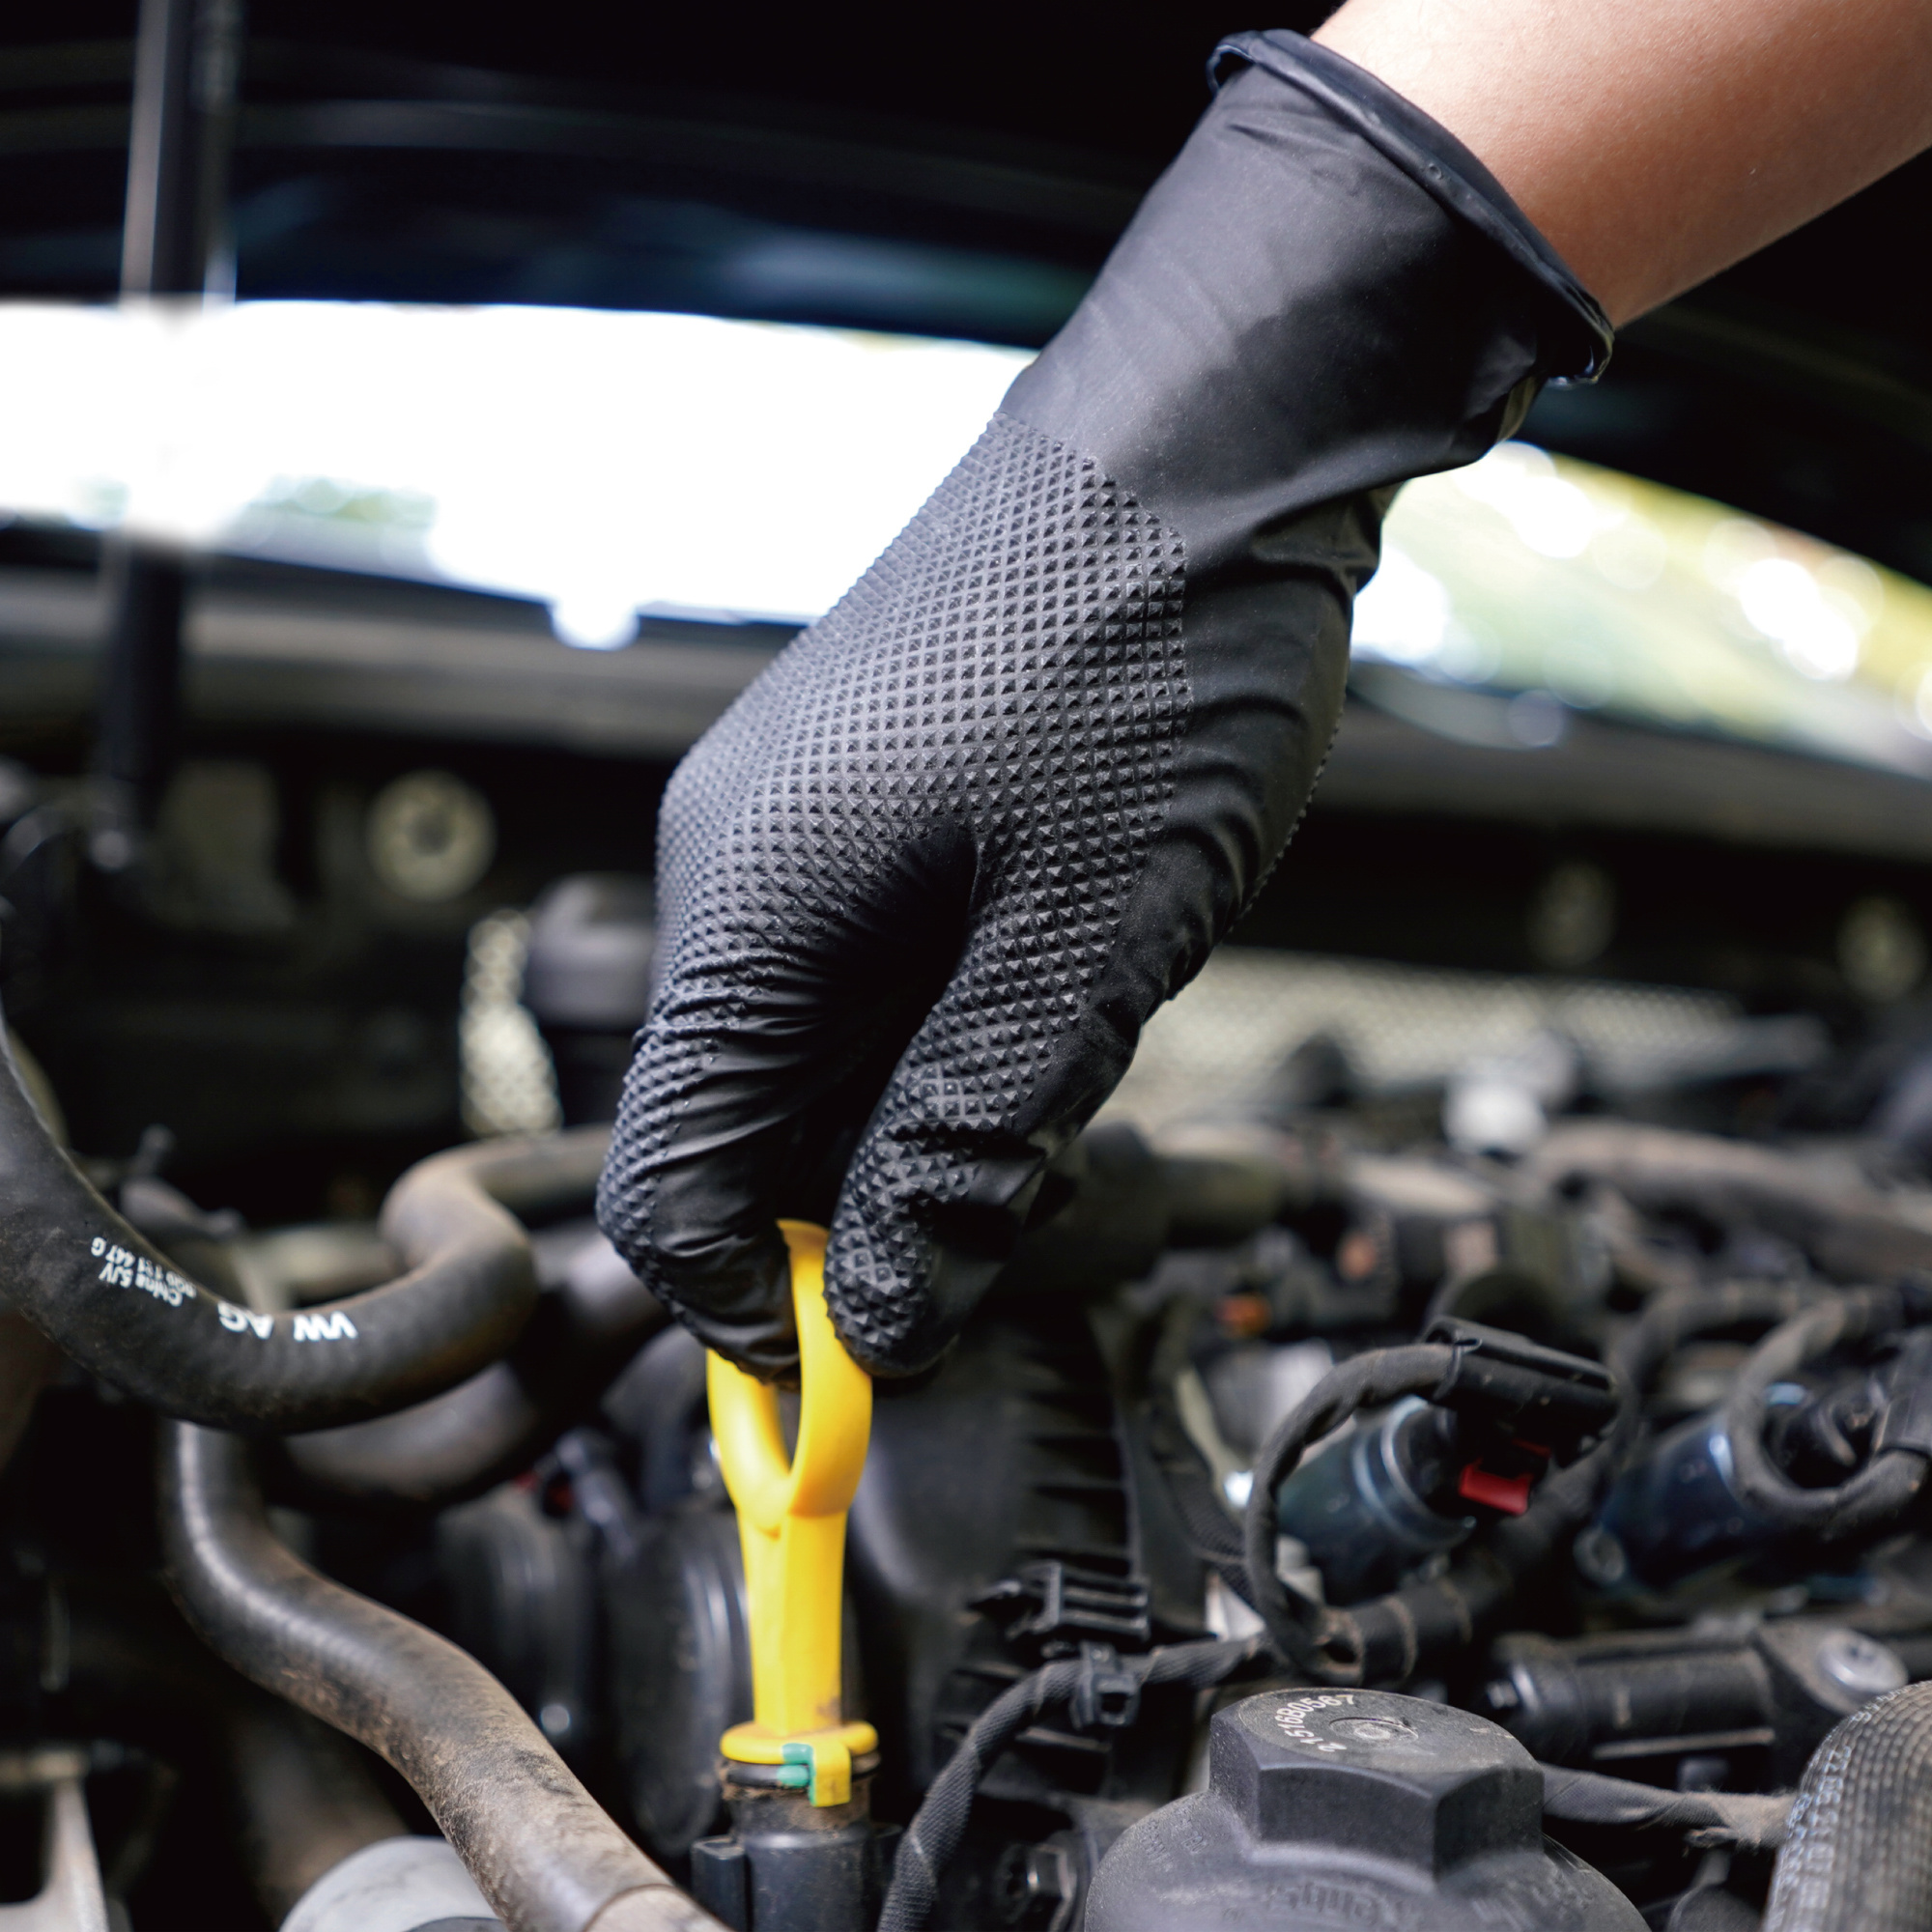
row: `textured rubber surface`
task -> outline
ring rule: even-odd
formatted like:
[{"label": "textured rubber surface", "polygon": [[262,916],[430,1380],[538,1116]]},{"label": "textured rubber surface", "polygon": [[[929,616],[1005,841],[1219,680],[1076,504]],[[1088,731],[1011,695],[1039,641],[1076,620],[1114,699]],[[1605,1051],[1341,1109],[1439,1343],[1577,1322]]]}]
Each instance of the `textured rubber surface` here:
[{"label": "textured rubber surface", "polygon": [[[770,1063],[823,1046],[844,1061],[865,1057],[867,1035],[901,1033],[909,1016],[879,966],[916,964],[929,934],[902,929],[933,875],[969,874],[974,926],[952,977],[891,1076],[876,1132],[858,1152],[829,1261],[828,1294],[847,1344],[875,1362],[925,1342],[900,1283],[931,1272],[944,1235],[970,1252],[973,1209],[1007,1206],[1033,1179],[1037,1123],[1085,1097],[1052,1092],[1055,1051],[1089,1016],[1089,996],[1173,788],[1173,746],[1189,714],[1180,639],[1185,566],[1179,544],[1084,459],[1025,425],[1001,417],[863,581],[748,693],[677,773],[662,814],[660,882],[672,949],[662,972],[666,990],[632,1073],[618,1128],[625,1162],[603,1195],[605,1225],[621,1249],[656,1258],[675,1253],[675,1236],[652,1225],[676,1200],[678,1128],[743,1074],[748,1006],[813,999],[828,1010],[822,1031],[759,1042]],[[1104,1040],[1095,1104],[1124,1066],[1138,1027]],[[845,974],[868,992],[857,1012],[840,997]],[[682,1285],[668,1266],[652,1282],[675,1301]]]},{"label": "textured rubber surface", "polygon": [[1786,1842],[1777,1857],[1764,1932],[1919,1932],[1932,1923],[1932,1682],[1899,1689],[1854,1713],[1832,1731],[1807,1764],[1791,1814]]}]

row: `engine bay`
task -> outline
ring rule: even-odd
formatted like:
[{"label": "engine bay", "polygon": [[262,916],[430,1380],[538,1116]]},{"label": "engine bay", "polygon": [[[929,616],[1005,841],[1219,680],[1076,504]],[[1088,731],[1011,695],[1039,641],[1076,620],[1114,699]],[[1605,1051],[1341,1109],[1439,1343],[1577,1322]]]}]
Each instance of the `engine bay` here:
[{"label": "engine bay", "polygon": [[[1694,971],[1653,977],[1631,832],[1470,879],[1470,895],[1519,894],[1510,921],[1419,913],[1405,957],[1365,939],[1352,867],[1415,865],[1400,815],[1321,812],[1240,936],[1153,1026],[1122,1094],[1053,1169],[1020,1248],[955,1349],[928,1375],[879,1386],[845,1538],[838,1699],[856,1735],[843,1802],[818,1803],[820,1765],[721,1760],[720,1738],[753,1716],[754,1610],[703,1355],[596,1234],[589,1198],[649,972],[652,765],[447,745],[413,766],[396,749],[292,733],[273,747],[197,746],[138,867],[105,869],[55,740],[8,768],[6,1209],[8,1719],[10,1897],[70,1897],[71,1925],[726,1924],[765,1928],[1366,1924],[1800,1925],[1802,1874],[1911,1800],[1910,1735],[1886,1791],[1817,1786],[1840,1724],[1932,1672],[1932,1582],[1921,1527],[1931,1217],[1922,1025],[1910,1000],[1861,1000],[1845,922],[1880,883],[1910,939],[1912,873],[1787,853],[1788,902],[1818,901],[1809,956],[1719,932]],[[1633,908],[1589,976],[1537,963],[1583,867]],[[774,1410],[789,1446],[810,1385]]]}]

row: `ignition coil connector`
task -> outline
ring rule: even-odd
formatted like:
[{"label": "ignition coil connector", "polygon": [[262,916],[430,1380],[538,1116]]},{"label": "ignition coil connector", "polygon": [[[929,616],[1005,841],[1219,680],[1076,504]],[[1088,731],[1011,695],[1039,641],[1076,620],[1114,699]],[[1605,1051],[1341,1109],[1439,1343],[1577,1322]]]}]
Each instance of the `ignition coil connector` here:
[{"label": "ignition coil connector", "polygon": [[1786,1322],[1757,1348],[1725,1406],[1690,1418],[1656,1437],[1621,1473],[1595,1526],[1577,1541],[1577,1562],[1588,1580],[1603,1588],[1665,1587],[1719,1562],[1771,1557],[1815,1567],[1829,1542],[1851,1549],[1889,1530],[1918,1492],[1932,1450],[1932,1326],[1909,1330],[1884,1361],[1855,1369],[1814,1389],[1794,1378],[1811,1359],[1913,1315],[1914,1305],[1868,1293],[1839,1296]]},{"label": "ignition coil connector", "polygon": [[1483,1521],[1524,1513],[1534,1487],[1551,1463],[1569,1464],[1612,1423],[1617,1409],[1610,1376],[1600,1364],[1470,1322],[1442,1318],[1430,1326],[1425,1340],[1450,1349],[1448,1370],[1425,1398],[1409,1396],[1377,1421],[1337,1437],[1312,1455],[1278,1492],[1276,1514],[1280,1530],[1305,1545],[1332,1604],[1350,1605],[1393,1588],[1404,1573],[1463,1542]]}]

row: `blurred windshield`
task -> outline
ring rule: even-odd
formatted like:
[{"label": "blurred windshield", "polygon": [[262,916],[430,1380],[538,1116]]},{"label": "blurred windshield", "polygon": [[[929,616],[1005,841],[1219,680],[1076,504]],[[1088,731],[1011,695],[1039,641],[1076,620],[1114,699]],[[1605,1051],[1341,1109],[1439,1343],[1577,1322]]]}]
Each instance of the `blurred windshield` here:
[{"label": "blurred windshield", "polygon": [[[1506,722],[1520,742],[1534,744],[1571,710],[1595,711],[1637,723],[1724,734],[1932,776],[1932,590],[1836,548],[1689,495],[1513,442],[1461,472],[1422,479],[1405,488],[1388,521],[1382,567],[1357,604],[1354,655],[1399,666],[1441,689],[1475,688],[1524,695]],[[1424,722],[1456,733],[1456,708],[1439,703]],[[1470,713],[1473,736],[1492,727]]]},{"label": "blurred windshield", "polygon": [[[460,584],[541,600],[565,643],[610,649],[631,640],[640,614],[805,622],[822,611],[882,549],[977,434],[1029,353],[971,343],[658,313],[266,302],[174,312],[23,305],[0,309],[0,352],[18,376],[0,402],[0,516],[93,528],[122,526],[213,551]],[[1408,485],[1392,510],[1383,567],[1359,605],[1354,645],[1363,696],[1445,734],[1505,745],[1552,744],[1576,711],[1776,745],[1932,777],[1932,590],[1842,551],[1662,487],[1513,442],[1467,470]]]}]

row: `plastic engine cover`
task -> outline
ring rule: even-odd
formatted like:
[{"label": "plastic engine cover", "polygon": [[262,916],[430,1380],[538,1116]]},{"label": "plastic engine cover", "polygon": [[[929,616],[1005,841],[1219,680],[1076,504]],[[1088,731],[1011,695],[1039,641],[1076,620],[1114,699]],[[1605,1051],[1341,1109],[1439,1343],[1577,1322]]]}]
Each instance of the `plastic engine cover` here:
[{"label": "plastic engine cover", "polygon": [[1094,1880],[1085,1932],[1284,1932],[1284,1928],[1390,1928],[1390,1932],[1642,1932],[1642,1916],[1603,1875],[1542,1836],[1542,1775],[1528,1752],[1502,1729],[1469,1713],[1393,1693],[1305,1689],[1263,1693],[1218,1713],[1209,1730],[1209,1788],[1168,1804],[1129,1829],[1107,1855]]}]

